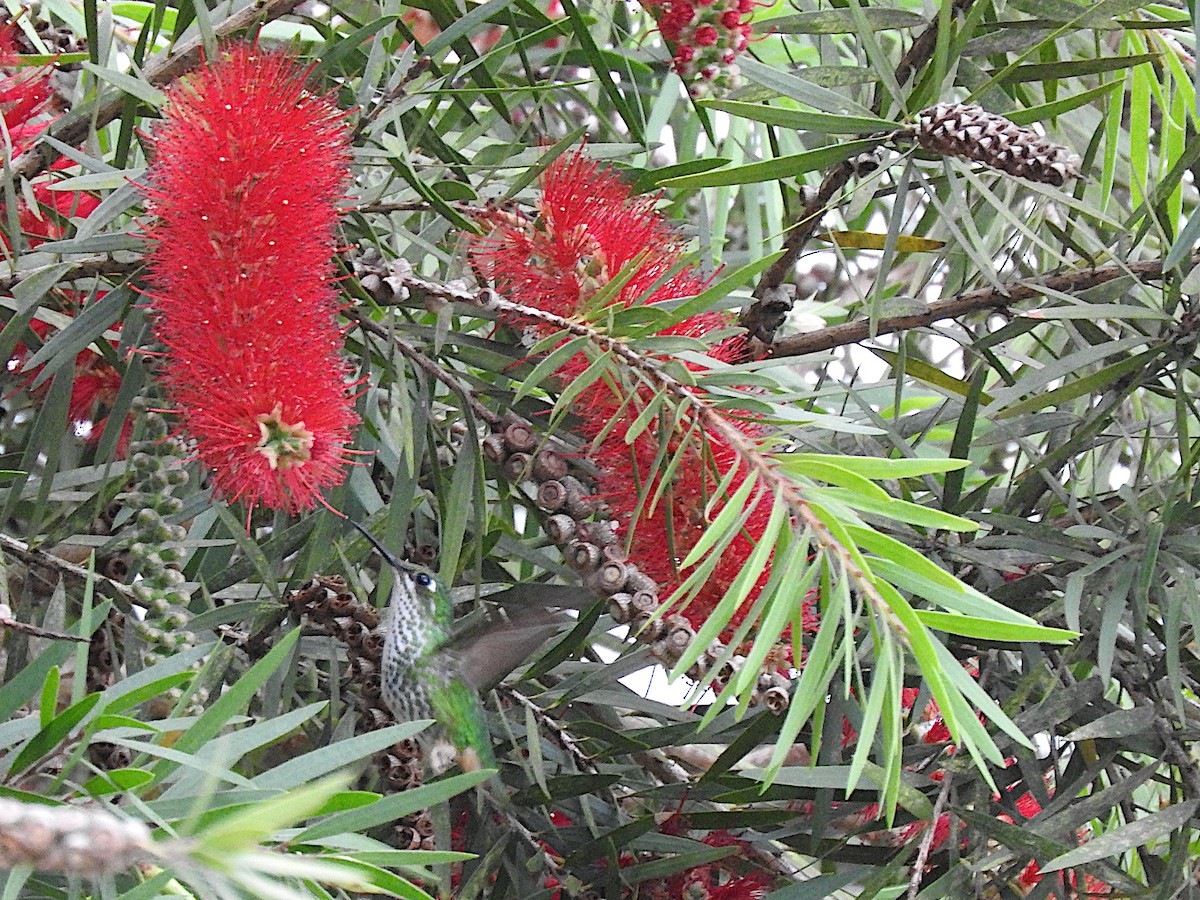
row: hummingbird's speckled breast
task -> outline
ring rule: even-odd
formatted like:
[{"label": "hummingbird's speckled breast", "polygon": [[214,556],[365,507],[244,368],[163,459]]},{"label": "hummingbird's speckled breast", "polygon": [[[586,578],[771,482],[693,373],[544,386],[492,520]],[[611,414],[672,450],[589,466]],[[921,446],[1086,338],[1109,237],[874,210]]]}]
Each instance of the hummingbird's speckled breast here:
[{"label": "hummingbird's speckled breast", "polygon": [[428,575],[397,571],[386,621],[382,668],[382,692],[384,701],[400,722],[434,717],[430,692],[448,677],[438,664],[436,650],[446,637],[446,627],[439,621],[433,584]]}]

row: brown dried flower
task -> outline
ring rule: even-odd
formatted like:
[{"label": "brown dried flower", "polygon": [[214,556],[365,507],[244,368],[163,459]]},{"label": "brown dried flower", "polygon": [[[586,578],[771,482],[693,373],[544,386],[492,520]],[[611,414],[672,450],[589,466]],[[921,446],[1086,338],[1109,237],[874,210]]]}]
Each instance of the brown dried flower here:
[{"label": "brown dried flower", "polygon": [[1017,125],[1002,116],[990,113],[978,106],[955,103],[941,103],[921,111],[911,132],[921,147],[945,156],[957,156],[971,159],[1020,178],[1060,186],[1068,179],[1081,177],[1081,159],[1076,153],[1047,139],[1031,129]]},{"label": "brown dried flower", "polygon": [[140,822],[119,817],[99,808],[56,807],[25,803],[0,797],[0,868],[28,865],[38,869],[91,878],[103,877],[126,869],[149,855],[151,843],[149,829]]}]

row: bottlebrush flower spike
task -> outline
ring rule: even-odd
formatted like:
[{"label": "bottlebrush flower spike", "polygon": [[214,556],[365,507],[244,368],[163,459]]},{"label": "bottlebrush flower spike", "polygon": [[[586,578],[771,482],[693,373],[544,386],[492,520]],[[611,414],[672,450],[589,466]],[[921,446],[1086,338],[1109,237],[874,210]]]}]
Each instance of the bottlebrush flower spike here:
[{"label": "bottlebrush flower spike", "polygon": [[[498,227],[492,237],[476,240],[472,257],[501,293],[514,301],[565,317],[573,316],[609,279],[640,258],[638,269],[620,291],[614,302],[627,307],[635,303],[671,271],[683,255],[683,244],[655,210],[654,197],[634,197],[618,175],[577,153],[557,158],[545,171],[541,180],[542,195],[535,223],[514,222],[510,217],[495,217]],[[708,283],[689,269],[683,269],[666,279],[653,293],[657,300],[693,295]]]},{"label": "bottlebrush flower spike", "polygon": [[157,246],[149,258],[159,335],[167,349],[165,385],[221,496],[294,512],[315,506],[322,490],[344,481],[350,435],[355,422],[330,277],[339,196],[347,176],[348,153],[342,116],[329,100],[304,89],[304,72],[286,54],[234,45],[170,91],[165,123],[154,134],[156,153],[148,174],[148,197],[159,220],[149,231]]},{"label": "bottlebrush flower spike", "polygon": [[[472,250],[473,263],[511,301],[568,318],[577,315],[612,277],[631,275],[612,301],[617,306],[657,302],[700,293],[708,282],[689,267],[679,267],[685,245],[654,208],[654,197],[634,197],[617,175],[576,153],[556,160],[543,174],[539,215],[534,223],[498,213],[491,217],[497,226],[491,236],[477,239]],[[743,464],[737,450],[719,436],[707,435],[703,443],[692,437],[683,462],[675,468],[670,487],[654,510],[645,504],[634,522],[639,496],[654,495],[659,488],[659,426],[653,423],[628,442],[625,437],[636,412],[628,412],[625,390],[601,378],[582,392],[573,405],[583,438],[593,440],[614,422],[593,457],[597,468],[596,491],[608,505],[613,521],[633,530],[630,558],[662,589],[669,591],[687,576],[676,565],[700,539],[710,521],[704,512],[723,475]],[[742,568],[769,519],[770,501],[759,499],[744,521],[742,531],[725,550],[704,588],[681,613],[696,627],[708,618]],[[714,337],[733,323],[726,314],[711,312],[693,316],[659,333],[690,337],[709,343],[709,356],[723,362],[740,361],[747,351],[741,336],[718,341]],[[580,375],[590,362],[580,353],[560,367],[558,377],[567,382]],[[764,433],[760,426],[740,416],[729,421],[753,443]],[[691,424],[685,420],[668,439],[668,455],[674,454]],[[766,573],[732,622],[736,627],[767,579]],[[644,386],[639,389],[641,405],[650,402],[654,392]],[[719,502],[709,514],[719,515]]]}]

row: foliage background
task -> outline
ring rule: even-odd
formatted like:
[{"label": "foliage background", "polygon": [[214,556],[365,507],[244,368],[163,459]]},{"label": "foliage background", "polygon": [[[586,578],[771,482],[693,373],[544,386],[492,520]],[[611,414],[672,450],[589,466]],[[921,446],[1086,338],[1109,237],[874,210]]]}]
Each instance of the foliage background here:
[{"label": "foliage background", "polygon": [[[468,817],[455,896],[660,896],[678,873],[702,871],[713,889],[760,869],[776,896],[1071,896],[1096,886],[1166,899],[1191,891],[1200,773],[1189,743],[1197,737],[1196,338],[1196,8],[1136,0],[777,3],[756,12],[761,37],[739,61],[744,86],[729,99],[788,111],[767,122],[689,101],[644,10],[615,2],[565,3],[560,18],[529,2],[448,3],[105,3],[46,0],[30,17],[87,38],[81,69],[60,79],[71,105],[32,152],[5,164],[4,355],[36,343],[31,320],[59,328],[37,353],[39,391],[11,370],[3,424],[3,548],[12,621],[105,638],[109,680],[89,679],[89,648],[7,629],[0,703],[3,793],[36,803],[94,798],[171,835],[200,834],[199,844],[153,869],[90,882],[14,869],[5,896],[156,896],[177,876],[199,895],[266,894],[265,880],[305,896],[354,889],[302,881],[297,857],[326,858],[403,897],[450,889],[442,855],[399,847],[388,822],[464,790],[462,778],[395,793],[380,779],[377,753],[413,730],[363,731],[342,647],[286,602],[312,575],[341,576],[359,599],[377,598],[378,563],[333,513],[254,518],[212,502],[200,472],[170,491],[180,503],[155,541],[180,548],[190,599],[161,634],[128,626],[141,599],[127,584],[139,509],[153,502],[110,431],[89,444],[68,427],[76,354],[91,345],[121,376],[109,417],[133,416],[165,462],[187,454],[154,438],[155,357],[126,351],[154,344],[141,298],[143,140],[171,79],[196,62],[195,49],[264,25],[263,39],[292,41],[352,118],[355,168],[343,223],[347,349],[368,381],[357,445],[375,456],[327,499],[393,546],[436,547],[436,567],[467,605],[501,587],[530,599],[537,585],[578,586],[527,496],[484,458],[464,390],[503,413],[534,368],[517,329],[497,329],[485,311],[417,288],[386,310],[374,303],[353,260],[404,258],[429,283],[474,290],[462,243],[474,226],[459,204],[535,199],[537,173],[586,136],[588,156],[613,162],[640,191],[661,188],[661,210],[691,236],[698,265],[725,274],[762,264],[713,306],[741,310],[775,356],[741,370],[756,392],[793,411],[780,428],[790,449],[853,457],[971,459],[968,469],[877,479],[892,497],[979,523],[974,534],[868,514],[868,524],[951,574],[949,603],[977,591],[1045,625],[1080,632],[1071,644],[1030,643],[992,606],[974,635],[928,631],[949,652],[911,651],[877,608],[847,617],[832,664],[804,688],[823,710],[823,729],[765,711],[681,709],[629,690],[618,678],[652,663],[646,648],[611,637],[607,607],[580,590],[554,592],[583,622],[489,700],[495,738],[524,747],[503,757],[515,807]],[[848,171],[839,145],[857,138],[846,117],[881,116],[897,128],[933,102],[968,99],[1042,129],[1083,156],[1086,177],[1055,189],[889,142],[881,169]],[[926,743],[897,700],[901,685],[920,689],[920,711],[951,656],[977,669],[996,755]],[[58,153],[76,162],[59,187],[100,197],[96,211],[64,223],[63,239],[31,248],[14,213],[32,178]],[[919,610],[940,602],[901,582],[914,560],[889,543],[871,556]],[[314,798],[283,793],[331,770],[358,765],[364,794],[333,784]],[[824,607],[861,586],[818,553]],[[760,302],[793,273],[800,292],[777,330]],[[559,387],[545,380],[524,390],[518,407],[534,420],[553,406]],[[763,790],[763,762],[797,741],[815,764],[785,766]],[[64,290],[109,293],[84,316],[63,317]],[[822,240],[827,231],[885,234],[881,251]],[[293,869],[283,872],[254,846],[283,841]],[[934,846],[914,821],[944,816],[950,832]],[[843,746],[842,718],[861,729],[862,756]],[[754,850],[731,857],[712,833],[747,840]],[[414,43],[414,8],[439,25]],[[800,256],[796,268],[767,259],[789,245]],[[821,490],[821,478],[790,473],[799,491]],[[464,795],[452,815],[492,802]],[[909,235],[944,243],[915,253]],[[553,427],[573,441],[569,418]]]}]

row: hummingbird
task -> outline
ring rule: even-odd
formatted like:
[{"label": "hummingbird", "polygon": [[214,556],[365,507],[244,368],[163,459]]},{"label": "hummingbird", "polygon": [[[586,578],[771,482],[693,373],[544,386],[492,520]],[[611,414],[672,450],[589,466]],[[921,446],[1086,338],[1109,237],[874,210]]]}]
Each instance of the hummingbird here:
[{"label": "hummingbird", "polygon": [[382,697],[398,722],[432,718],[437,724],[430,739],[421,740],[432,768],[439,772],[455,760],[465,772],[497,767],[479,692],[507,673],[560,626],[547,614],[522,613],[519,623],[505,622],[480,635],[464,639],[453,634],[453,605],[447,588],[429,570],[397,558],[360,525],[351,522],[370,541],[396,573],[384,622],[384,641],[381,674]]}]

